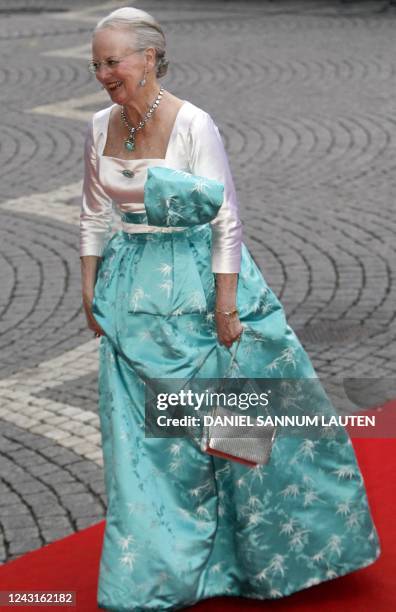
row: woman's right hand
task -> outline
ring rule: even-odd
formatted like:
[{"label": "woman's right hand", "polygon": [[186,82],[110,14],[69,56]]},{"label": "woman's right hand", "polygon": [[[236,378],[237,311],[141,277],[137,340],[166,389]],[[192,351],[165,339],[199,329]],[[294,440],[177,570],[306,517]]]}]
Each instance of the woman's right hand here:
[{"label": "woman's right hand", "polygon": [[94,296],[97,274],[99,257],[95,256],[80,256],[81,266],[82,288],[82,299],[88,326],[89,329],[95,333],[95,338],[106,334],[96,321],[92,313],[92,307]]},{"label": "woman's right hand", "polygon": [[94,332],[97,337],[106,335],[104,331],[99,325],[96,321],[94,317],[92,312],[92,308],[93,296],[83,296],[83,304],[86,318],[89,329]]}]

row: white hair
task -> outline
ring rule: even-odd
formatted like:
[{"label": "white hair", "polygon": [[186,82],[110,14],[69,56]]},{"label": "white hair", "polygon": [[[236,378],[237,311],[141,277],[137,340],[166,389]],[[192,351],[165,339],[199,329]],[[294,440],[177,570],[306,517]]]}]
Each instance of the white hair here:
[{"label": "white hair", "polygon": [[156,54],[156,75],[158,79],[166,74],[169,62],[165,57],[166,49],[166,42],[164,33],[159,23],[148,13],[142,10],[131,7],[123,7],[112,12],[98,22],[93,33],[106,28],[123,28],[134,34],[136,43],[138,47],[143,49],[149,47],[155,48]]}]

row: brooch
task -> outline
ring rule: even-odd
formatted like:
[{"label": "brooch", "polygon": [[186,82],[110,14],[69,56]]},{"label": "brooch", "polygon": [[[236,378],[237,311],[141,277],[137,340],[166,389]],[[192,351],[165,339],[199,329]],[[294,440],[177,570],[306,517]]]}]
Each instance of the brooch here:
[{"label": "brooch", "polygon": [[135,174],[133,171],[126,169],[122,171],[122,173],[125,177],[129,178],[133,178]]}]

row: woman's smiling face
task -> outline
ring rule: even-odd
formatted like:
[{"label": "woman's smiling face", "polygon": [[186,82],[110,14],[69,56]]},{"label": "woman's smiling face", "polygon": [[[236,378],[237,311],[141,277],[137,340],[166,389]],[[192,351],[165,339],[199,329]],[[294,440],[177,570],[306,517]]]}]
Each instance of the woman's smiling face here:
[{"label": "woman's smiling face", "polygon": [[143,51],[137,49],[134,43],[134,36],[127,30],[120,28],[106,28],[95,33],[92,40],[92,57],[94,62],[101,62],[96,73],[97,80],[103,85],[110,95],[113,101],[121,105],[126,103],[135,97],[139,87],[139,81],[143,78],[146,62]]}]

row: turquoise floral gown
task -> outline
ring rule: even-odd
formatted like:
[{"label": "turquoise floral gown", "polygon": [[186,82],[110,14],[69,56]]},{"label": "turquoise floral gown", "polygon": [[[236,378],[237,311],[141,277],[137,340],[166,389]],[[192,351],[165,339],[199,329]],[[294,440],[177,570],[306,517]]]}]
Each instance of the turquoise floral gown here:
[{"label": "turquoise floral gown", "polygon": [[[258,378],[318,378],[308,356],[286,319],[284,309],[263,277],[242,240],[235,191],[220,133],[209,114],[186,100],[178,112],[164,159],[121,159],[103,156],[109,118],[113,105],[95,114],[86,134],[85,169],[81,219],[81,255],[100,255],[92,313],[106,334],[100,339],[99,400],[107,506],[106,525],[101,557],[97,596],[99,608],[116,611],[178,610],[204,599],[224,595],[260,599],[279,598],[372,564],[380,554],[378,536],[371,517],[363,481],[349,437],[345,431],[337,439],[276,436],[269,463],[254,468],[204,453],[192,439],[185,437],[145,437],[145,384],[153,378],[223,377],[231,351],[218,343],[213,315],[215,303],[214,272],[238,272],[237,308],[249,342],[241,344],[236,360],[242,376]],[[217,181],[223,190],[221,208],[204,204],[205,178]],[[121,216],[122,228],[111,235],[113,209]],[[186,189],[186,173],[193,177],[194,194]],[[155,174],[154,190],[149,190],[148,170]],[[173,193],[160,188],[170,177]]]}]

